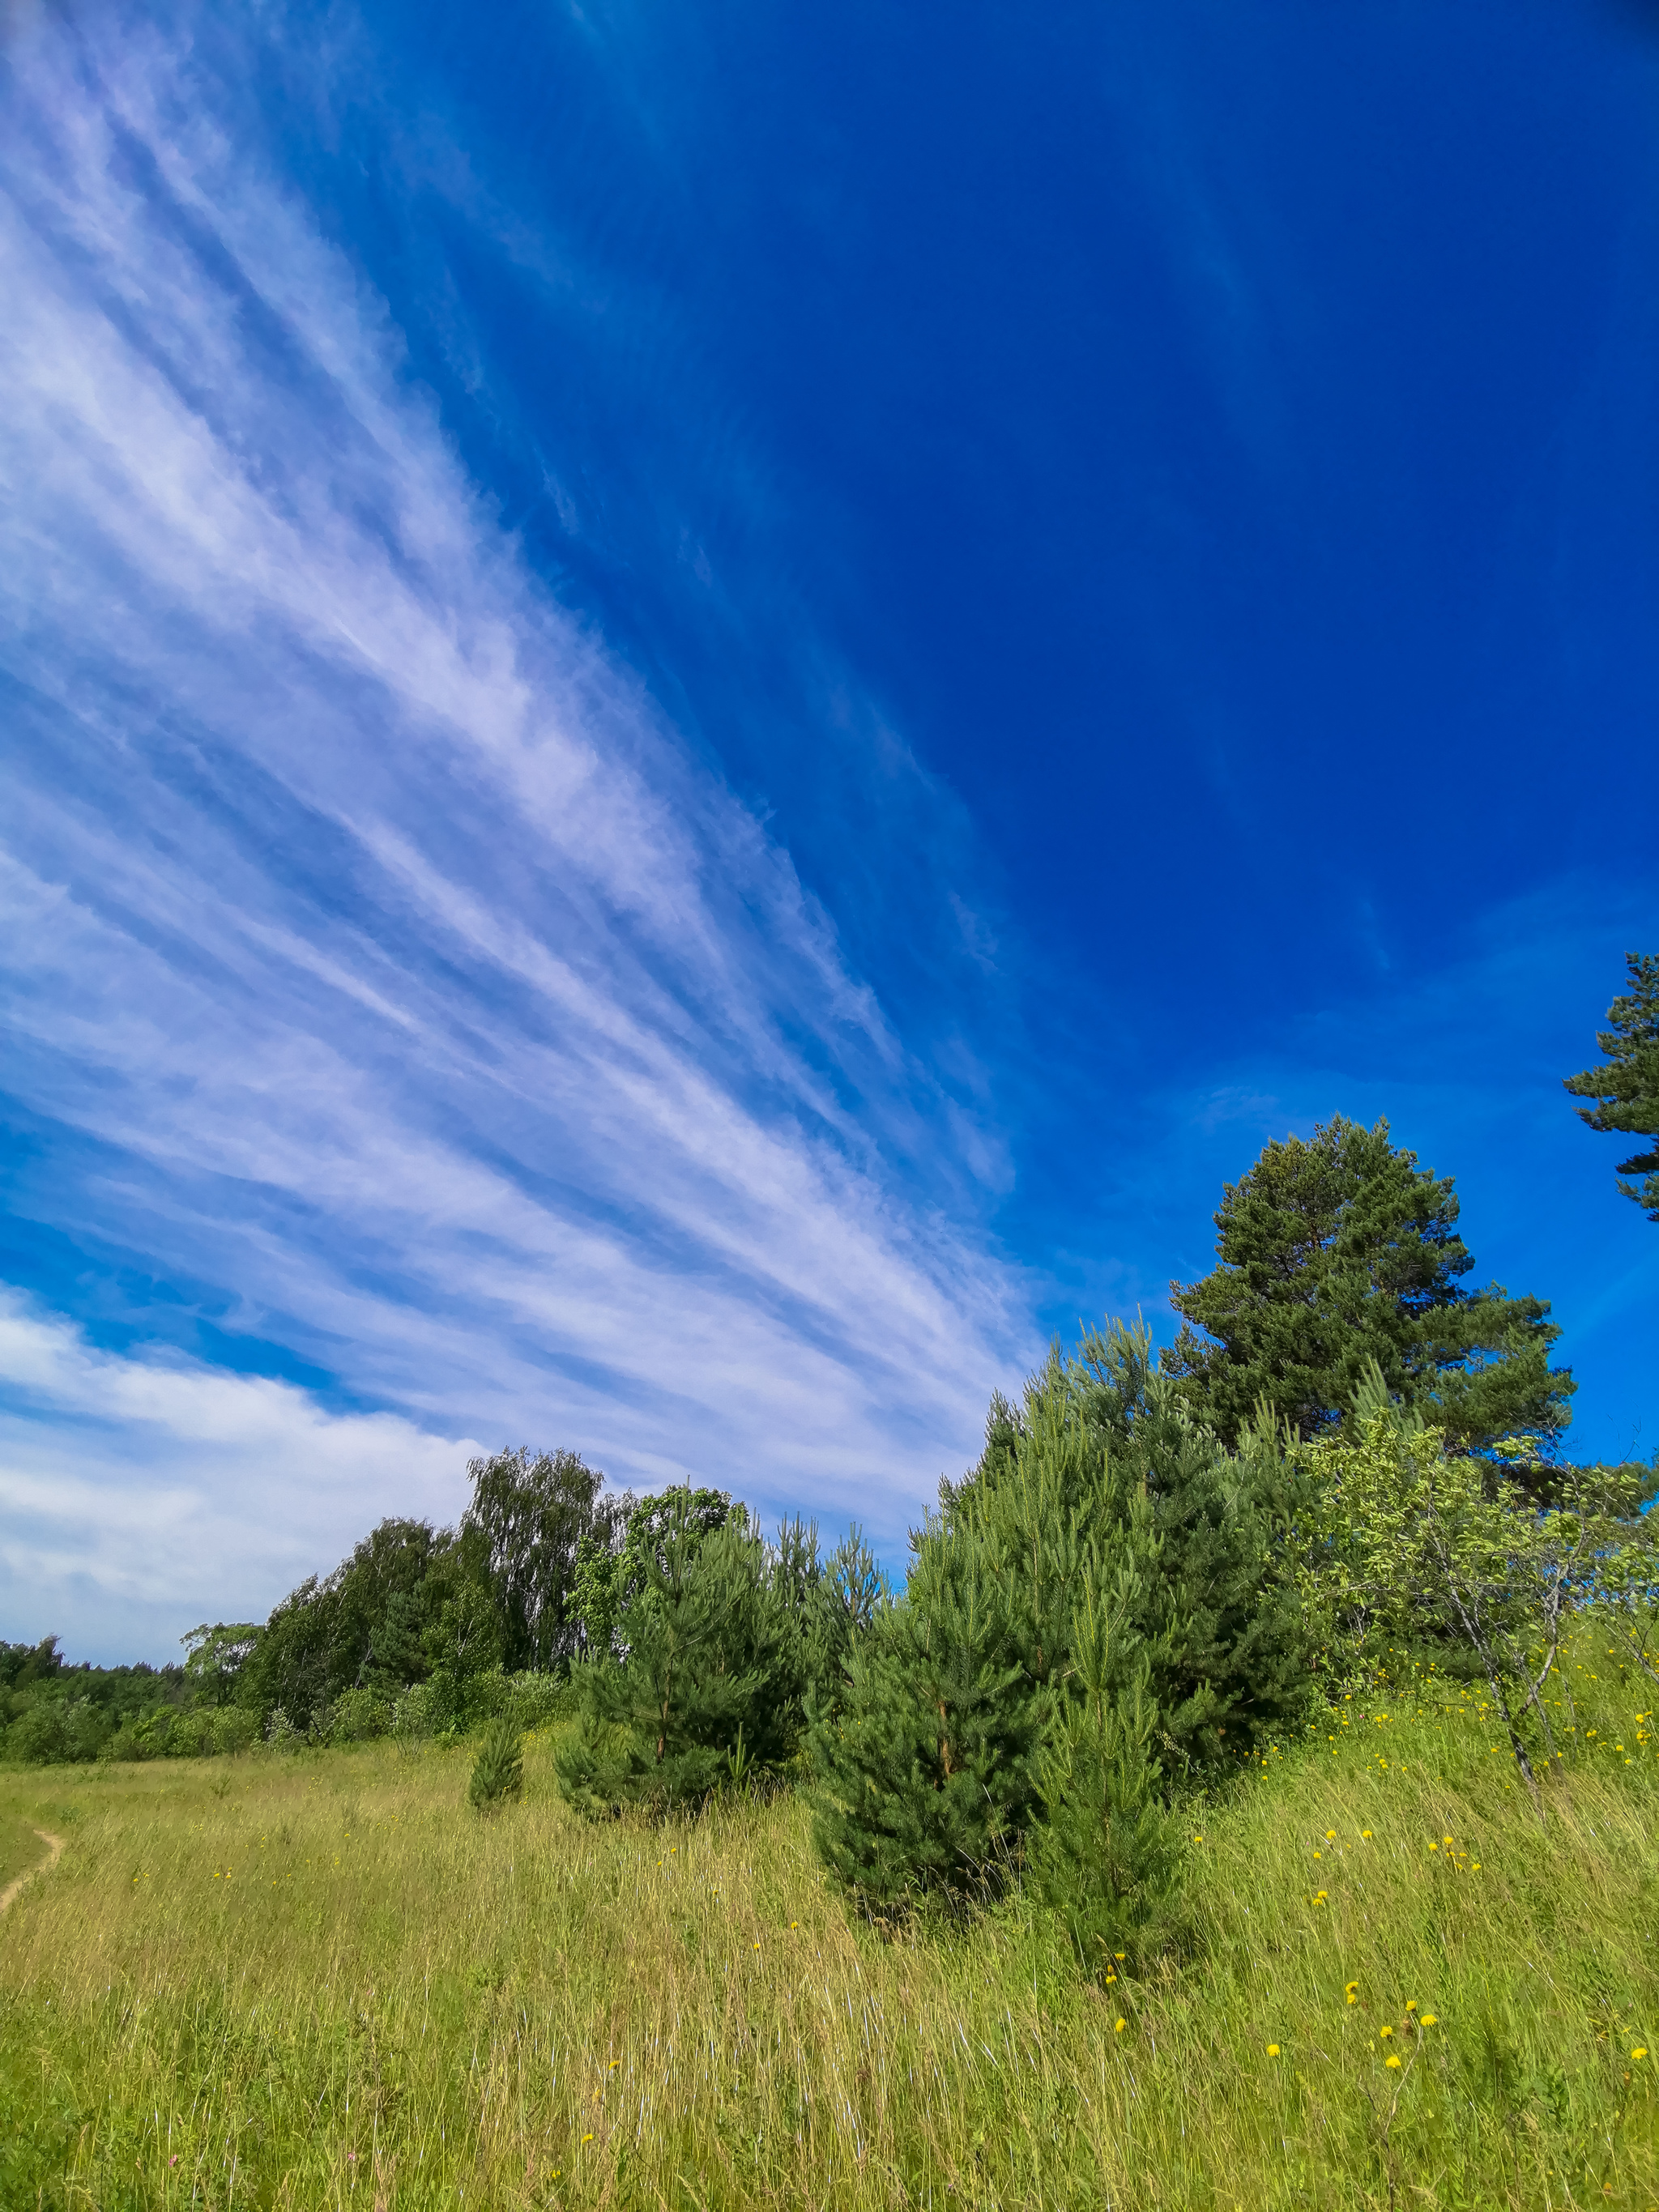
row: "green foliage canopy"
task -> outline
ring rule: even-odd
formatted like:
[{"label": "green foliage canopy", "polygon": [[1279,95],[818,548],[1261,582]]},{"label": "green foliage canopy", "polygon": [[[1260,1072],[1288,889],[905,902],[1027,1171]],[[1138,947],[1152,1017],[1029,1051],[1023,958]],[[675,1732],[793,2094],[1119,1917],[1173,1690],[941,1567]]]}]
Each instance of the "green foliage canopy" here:
[{"label": "green foliage canopy", "polygon": [[1480,1450],[1506,1435],[1528,1435],[1548,1443],[1567,1425],[1571,1372],[1548,1365],[1549,1349],[1561,1334],[1543,1299],[1510,1297],[1498,1285],[1471,1293],[1460,1284],[1474,1263],[1456,1227],[1460,1208],[1452,1180],[1419,1168],[1414,1153],[1392,1146],[1386,1120],[1369,1129],[1338,1115],[1308,1139],[1271,1142],[1239,1183],[1227,1186],[1216,1216],[1218,1267],[1197,1282],[1171,1285],[1171,1303],[1186,1324],[1163,1360],[1199,1413],[1231,1445],[1246,1434],[1264,1402],[1304,1439],[1330,1434],[1346,1421],[1361,1378],[1375,1361],[1391,1395],[1431,1416],[1457,1449]]},{"label": "green foliage canopy", "polygon": [[533,1455],[522,1448],[471,1461],[467,1469],[474,1488],[462,1530],[476,1537],[497,1609],[500,1655],[506,1668],[550,1671],[567,1664],[579,1648],[580,1632],[574,1607],[578,1560],[585,1545],[606,1539],[632,1501],[602,1498],[603,1474],[568,1449]]},{"label": "green foliage canopy", "polygon": [[1262,1733],[1282,1727],[1305,1703],[1308,1680],[1299,1610],[1283,1542],[1289,1503],[1285,1468],[1273,1437],[1252,1435],[1234,1455],[1194,1419],[1176,1384],[1155,1369],[1149,1332],[1120,1327],[1088,1335],[1072,1360],[1054,1351],[1017,1408],[994,1397],[980,1464],[959,1483],[942,1486],[940,1514],[915,1536],[915,1559],[902,1601],[879,1610],[854,1645],[842,1711],[814,1727],[815,1837],[829,1864],[875,1901],[890,1904],[908,1887],[970,1887],[997,1860],[1027,1847],[1042,1895],[1064,1911],[1081,1952],[1094,1963],[1151,1921],[1167,1887],[1170,1862],[1163,1798],[1171,1783],[1239,1759]]},{"label": "green foliage canopy", "polygon": [[[1626,956],[1631,989],[1608,1007],[1608,1028],[1598,1033],[1597,1042],[1606,1059],[1602,1066],[1564,1079],[1568,1092],[1596,1101],[1595,1106],[1577,1109],[1581,1120],[1596,1131],[1628,1133],[1659,1139],[1659,954]],[[1619,1190],[1644,1208],[1649,1219],[1659,1223],[1659,1142],[1619,1164]]]}]

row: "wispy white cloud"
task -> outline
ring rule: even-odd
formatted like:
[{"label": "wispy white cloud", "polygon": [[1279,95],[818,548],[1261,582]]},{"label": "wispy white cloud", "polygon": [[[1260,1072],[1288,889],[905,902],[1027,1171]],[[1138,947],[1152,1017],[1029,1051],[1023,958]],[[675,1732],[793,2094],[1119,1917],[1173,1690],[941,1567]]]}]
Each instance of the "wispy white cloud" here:
[{"label": "wispy white cloud", "polygon": [[[160,1274],[215,1287],[234,1327],[279,1342],[429,1434],[557,1437],[583,1444],[621,1480],[717,1479],[761,1499],[864,1513],[890,1534],[972,1443],[987,1389],[1026,1353],[1023,1291],[992,1253],[962,1194],[1004,1174],[994,1122],[908,1051],[782,851],[679,742],[638,681],[530,574],[408,377],[383,306],[296,198],[230,131],[185,52],[107,23],[92,45],[43,20],[13,41],[0,150],[0,563],[12,794],[0,857],[0,988],[12,1037],[5,1085],[48,1146],[41,1211],[70,1237],[130,1250]],[[299,1404],[271,1386],[235,1383],[241,1407]],[[246,1557],[212,1534],[233,1583]]]}]

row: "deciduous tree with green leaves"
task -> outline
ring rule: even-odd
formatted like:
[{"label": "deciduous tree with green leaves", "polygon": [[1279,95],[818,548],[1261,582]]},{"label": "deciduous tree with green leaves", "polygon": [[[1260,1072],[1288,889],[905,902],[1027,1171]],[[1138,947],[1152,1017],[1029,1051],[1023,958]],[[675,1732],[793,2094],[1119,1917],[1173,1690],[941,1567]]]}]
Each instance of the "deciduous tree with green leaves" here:
[{"label": "deciduous tree with green leaves", "polygon": [[[1596,1101],[1594,1106],[1577,1109],[1581,1120],[1595,1131],[1639,1135],[1659,1140],[1659,955],[1626,955],[1631,992],[1614,1000],[1607,1012],[1608,1028],[1598,1033],[1597,1043],[1606,1057],[1603,1065],[1564,1079],[1568,1092]],[[1644,1209],[1650,1220],[1659,1223],[1659,1143],[1618,1164],[1618,1189]]]},{"label": "deciduous tree with green leaves", "polygon": [[1547,1446],[1565,1430],[1574,1384],[1569,1370],[1549,1365],[1549,1349],[1561,1334],[1544,1299],[1510,1296],[1499,1285],[1471,1292],[1462,1285],[1474,1262],[1457,1230],[1460,1207],[1452,1179],[1419,1167],[1415,1153],[1393,1145],[1385,1119],[1369,1128],[1338,1115],[1305,1139],[1270,1142],[1243,1179],[1226,1188],[1216,1216],[1218,1267],[1199,1281],[1171,1284],[1171,1303],[1186,1323],[1162,1364],[1183,1385],[1195,1410],[1231,1445],[1249,1431],[1264,1403],[1305,1439],[1331,1434],[1349,1419],[1356,1389],[1371,1361],[1379,1366],[1389,1393],[1434,1420],[1456,1449],[1480,1451],[1504,1436],[1527,1436]]},{"label": "deciduous tree with green leaves", "polygon": [[575,1605],[578,1561],[585,1544],[606,1543],[632,1504],[631,1498],[605,1498],[603,1475],[575,1452],[565,1449],[535,1453],[521,1447],[472,1461],[467,1469],[474,1487],[462,1530],[476,1534],[498,1608],[502,1663],[509,1669],[554,1670],[567,1665],[580,1644]]},{"label": "deciduous tree with green leaves", "polygon": [[1484,1680],[1523,1775],[1534,1782],[1534,1753],[1557,1749],[1544,1690],[1557,1662],[1564,1623],[1571,1609],[1600,1605],[1620,1623],[1651,1607],[1656,1531],[1644,1510],[1656,1487],[1652,1472],[1634,1466],[1557,1468],[1545,1498],[1504,1471],[1527,1452],[1519,1439],[1501,1443],[1491,1462],[1447,1450],[1444,1431],[1391,1400],[1379,1366],[1370,1364],[1356,1394],[1354,1434],[1292,1447],[1306,1483],[1299,1527],[1304,1606],[1334,1671],[1374,1668],[1401,1646],[1461,1653],[1464,1669]]}]

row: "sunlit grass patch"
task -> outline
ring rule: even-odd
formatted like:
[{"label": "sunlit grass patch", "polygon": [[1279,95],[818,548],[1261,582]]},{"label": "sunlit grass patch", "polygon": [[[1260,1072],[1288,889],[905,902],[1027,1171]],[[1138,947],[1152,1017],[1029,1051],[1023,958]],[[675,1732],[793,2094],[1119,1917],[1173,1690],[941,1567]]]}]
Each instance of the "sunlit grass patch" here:
[{"label": "sunlit grass patch", "polygon": [[[820,1875],[799,1798],[726,1803],[700,1821],[582,1825],[556,1798],[546,1738],[526,1746],[525,1802],[483,1821],[466,1810],[471,1749],[347,1753],[0,1777],[0,1811],[70,1837],[59,1866],[23,1893],[0,1934],[0,2203],[368,2206],[1105,2205],[1659,2203],[1659,2094],[1649,2051],[1659,2045],[1655,1767],[1577,1752],[1548,1780],[1544,1826],[1509,1761],[1490,1758],[1477,1728],[1393,1691],[1340,1735],[1294,1742],[1189,1825],[1188,1946],[1148,1977],[1085,1985],[1063,1946],[1016,1898],[977,1919],[925,1918],[882,1932],[860,1923]],[[1577,1688],[1580,1726],[1630,1741],[1627,1685],[1609,1680]]]}]

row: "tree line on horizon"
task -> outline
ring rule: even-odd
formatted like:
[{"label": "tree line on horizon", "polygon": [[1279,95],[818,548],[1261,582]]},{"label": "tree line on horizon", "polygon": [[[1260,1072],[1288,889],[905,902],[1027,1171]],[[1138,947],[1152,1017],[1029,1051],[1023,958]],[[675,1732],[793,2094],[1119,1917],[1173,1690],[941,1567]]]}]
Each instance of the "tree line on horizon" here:
[{"label": "tree line on horizon", "polygon": [[[1170,1291],[1182,1330],[1160,1355],[1144,1327],[1115,1324],[1051,1355],[1015,1404],[994,1393],[981,1456],[913,1534],[905,1586],[896,1589],[855,1528],[825,1555],[814,1528],[787,1520],[770,1539],[726,1492],[684,1486],[642,1498],[611,1492],[577,1452],[506,1450],[471,1462],[471,1498],[456,1528],[386,1519],[328,1576],[307,1579],[261,1624],[202,1625],[179,1669],[69,1669],[48,1642],[0,1648],[13,1758],[125,1757],[457,1732],[495,1720],[494,1771],[510,1788],[518,1732],[556,1711],[575,1719],[556,1753],[560,1788],[583,1813],[697,1803],[720,1787],[793,1774],[811,1790],[818,1849],[849,1887],[882,1907],[926,1887],[961,1887],[1017,1861],[1090,1962],[1152,1941],[1173,1878],[1172,1807],[1183,1790],[1242,1767],[1393,1649],[1408,1645],[1485,1686],[1528,1780],[1554,1753],[1541,1686],[1573,1607],[1607,1604],[1652,1673],[1655,1470],[1571,1465],[1561,1454],[1573,1387],[1547,1300],[1471,1288],[1455,1188],[1375,1127],[1334,1117],[1307,1138],[1271,1142],[1218,1208],[1216,1267]],[[1607,1066],[1568,1080],[1592,1127],[1659,1135],[1659,958],[1631,957],[1632,994],[1610,1009]],[[1621,1163],[1620,1187],[1659,1219],[1659,1152]]]}]

